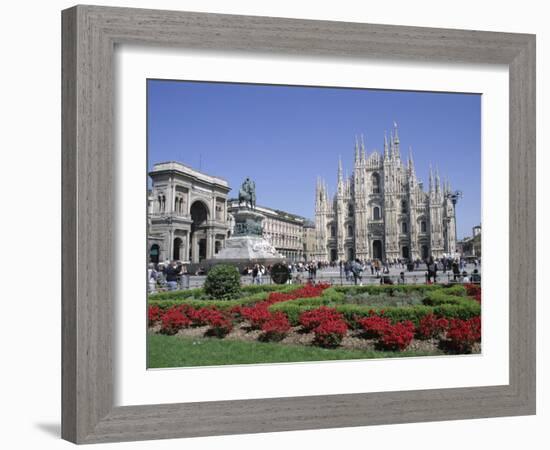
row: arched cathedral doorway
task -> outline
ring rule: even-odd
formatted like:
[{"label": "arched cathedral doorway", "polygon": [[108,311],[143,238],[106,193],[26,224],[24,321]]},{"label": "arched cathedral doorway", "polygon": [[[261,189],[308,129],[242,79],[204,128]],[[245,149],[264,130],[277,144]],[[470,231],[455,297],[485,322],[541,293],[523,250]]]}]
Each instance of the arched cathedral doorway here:
[{"label": "arched cathedral doorway", "polygon": [[382,260],[382,241],[380,240],[374,240],[372,243],[372,254],[374,259],[377,259]]}]

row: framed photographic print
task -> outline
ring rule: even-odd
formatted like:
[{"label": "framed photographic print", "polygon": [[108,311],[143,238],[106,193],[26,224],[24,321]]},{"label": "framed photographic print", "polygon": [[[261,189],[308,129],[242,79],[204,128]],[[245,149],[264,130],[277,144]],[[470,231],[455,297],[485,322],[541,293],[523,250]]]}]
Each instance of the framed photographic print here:
[{"label": "framed photographic print", "polygon": [[528,414],[535,413],[535,39],[532,35],[85,6],[77,6],[63,12],[63,438],[82,443],[262,432]]}]

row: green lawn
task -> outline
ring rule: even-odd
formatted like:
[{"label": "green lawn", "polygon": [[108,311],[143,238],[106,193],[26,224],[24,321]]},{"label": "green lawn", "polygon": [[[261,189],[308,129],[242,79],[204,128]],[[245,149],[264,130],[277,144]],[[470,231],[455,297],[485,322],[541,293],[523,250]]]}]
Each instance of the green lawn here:
[{"label": "green lawn", "polygon": [[238,364],[292,362],[357,359],[434,355],[434,353],[425,353],[411,351],[397,352],[367,351],[340,349],[323,349],[317,347],[258,342],[236,341],[213,338],[194,338],[148,334],[148,368],[204,366]]}]

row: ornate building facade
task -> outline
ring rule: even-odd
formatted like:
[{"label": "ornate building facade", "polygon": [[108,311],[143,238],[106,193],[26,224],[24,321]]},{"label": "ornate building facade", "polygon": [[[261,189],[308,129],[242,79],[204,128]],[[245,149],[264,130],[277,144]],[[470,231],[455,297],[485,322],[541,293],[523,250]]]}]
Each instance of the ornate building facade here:
[{"label": "ornate building facade", "polygon": [[316,187],[315,220],[316,247],[313,259],[320,261],[340,261],[358,258],[362,260],[375,259],[385,260],[400,259],[425,259],[431,256],[436,258],[456,251],[456,225],[455,206],[451,200],[451,187],[449,182],[441,183],[438,171],[430,169],[428,190],[424,191],[423,183],[417,178],[411,149],[406,164],[402,161],[397,127],[395,124],[389,140],[385,134],[383,155],[375,150],[368,156],[362,137],[360,143],[356,138],[354,165],[352,176],[344,178],[341,159],[338,166],[336,194],[330,198],[326,183],[319,178]]},{"label": "ornate building facade", "polygon": [[211,258],[222,248],[229,231],[227,208],[227,195],[230,189],[227,181],[219,177],[208,175],[178,162],[163,162],[154,165],[149,175],[152,181],[152,188],[149,192],[148,217],[148,239],[149,261],[156,262],[174,259],[184,262],[198,263],[204,259]]},{"label": "ornate building facade", "polygon": [[[283,211],[270,208],[264,206],[256,205],[254,210],[264,216],[262,223],[262,233],[264,238],[288,261],[295,262],[304,260],[304,224],[308,221],[303,217]],[[234,225],[234,221],[232,217],[232,212],[238,209],[239,205],[238,200],[232,199],[228,201],[228,208],[230,228],[232,230]]]}]

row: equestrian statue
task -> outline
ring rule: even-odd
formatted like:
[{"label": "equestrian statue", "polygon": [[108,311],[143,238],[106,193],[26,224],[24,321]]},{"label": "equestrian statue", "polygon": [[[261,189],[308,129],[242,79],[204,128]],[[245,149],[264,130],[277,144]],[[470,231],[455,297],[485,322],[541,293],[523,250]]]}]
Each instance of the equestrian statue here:
[{"label": "equestrian statue", "polygon": [[239,191],[239,196],[238,198],[239,206],[244,202],[245,206],[250,205],[250,209],[255,209],[256,203],[255,182],[248,177],[243,182]]}]

